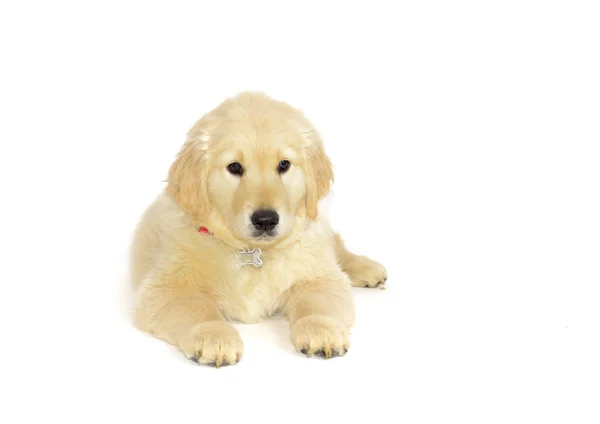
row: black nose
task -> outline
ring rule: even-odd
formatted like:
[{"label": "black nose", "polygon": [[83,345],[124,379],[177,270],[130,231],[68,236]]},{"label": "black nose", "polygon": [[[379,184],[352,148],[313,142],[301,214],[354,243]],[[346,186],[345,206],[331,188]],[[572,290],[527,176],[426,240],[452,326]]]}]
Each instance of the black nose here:
[{"label": "black nose", "polygon": [[251,221],[255,228],[262,231],[266,231],[271,230],[277,225],[279,221],[279,216],[274,210],[266,209],[264,210],[258,210],[253,213],[251,217]]}]

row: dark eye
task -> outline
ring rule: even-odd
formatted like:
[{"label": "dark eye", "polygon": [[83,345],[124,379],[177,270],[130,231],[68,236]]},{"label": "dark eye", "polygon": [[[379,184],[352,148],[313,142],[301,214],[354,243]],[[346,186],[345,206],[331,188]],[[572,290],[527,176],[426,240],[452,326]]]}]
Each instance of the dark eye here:
[{"label": "dark eye", "polygon": [[233,162],[227,166],[228,171],[232,174],[241,176],[243,173],[243,168],[241,164],[237,162]]},{"label": "dark eye", "polygon": [[290,166],[290,162],[287,160],[283,160],[279,162],[277,170],[280,174],[284,173],[288,170]]}]

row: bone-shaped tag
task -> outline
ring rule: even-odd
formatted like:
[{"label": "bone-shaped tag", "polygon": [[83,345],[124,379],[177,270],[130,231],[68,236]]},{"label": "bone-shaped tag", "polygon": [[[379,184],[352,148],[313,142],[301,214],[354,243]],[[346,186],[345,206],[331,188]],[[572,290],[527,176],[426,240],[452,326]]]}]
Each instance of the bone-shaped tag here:
[{"label": "bone-shaped tag", "polygon": [[241,265],[252,265],[257,268],[259,268],[262,266],[263,262],[260,256],[262,252],[258,247],[257,249],[244,251],[239,251],[238,255],[240,260]]}]

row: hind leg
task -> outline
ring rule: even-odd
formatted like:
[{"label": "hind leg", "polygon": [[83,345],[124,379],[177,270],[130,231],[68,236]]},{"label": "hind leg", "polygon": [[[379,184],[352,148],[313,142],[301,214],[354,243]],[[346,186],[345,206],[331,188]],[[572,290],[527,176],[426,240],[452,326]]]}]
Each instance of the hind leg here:
[{"label": "hind leg", "polygon": [[339,234],[335,234],[335,240],[336,252],[340,266],[345,273],[350,277],[353,286],[358,287],[365,287],[372,288],[384,284],[387,279],[387,271],[381,264],[364,256],[355,255],[347,250]]}]

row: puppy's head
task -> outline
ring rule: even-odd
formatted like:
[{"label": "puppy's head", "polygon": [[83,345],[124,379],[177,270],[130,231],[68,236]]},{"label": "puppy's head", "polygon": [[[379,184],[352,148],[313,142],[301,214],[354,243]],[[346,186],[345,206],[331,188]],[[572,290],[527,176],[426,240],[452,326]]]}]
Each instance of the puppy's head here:
[{"label": "puppy's head", "polygon": [[224,102],[197,122],[188,134],[188,138],[170,169],[167,190],[183,210],[191,215],[195,224],[208,226],[217,237],[234,238],[252,245],[271,244],[301,229],[307,219],[316,219],[318,203],[329,191],[333,176],[331,164],[325,153],[318,133],[302,113],[288,105],[257,93],[244,93]]}]

